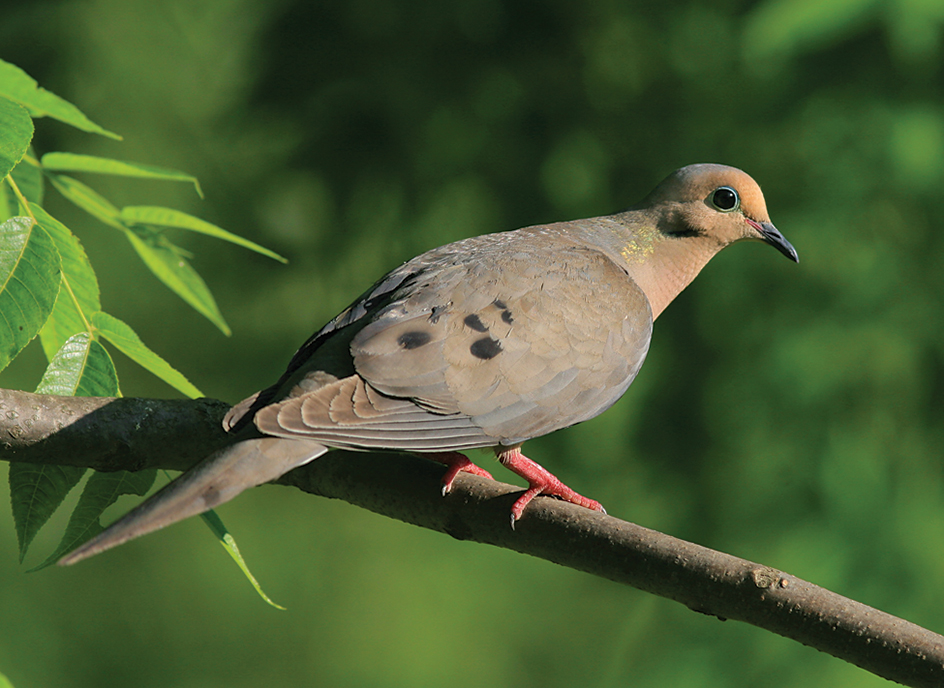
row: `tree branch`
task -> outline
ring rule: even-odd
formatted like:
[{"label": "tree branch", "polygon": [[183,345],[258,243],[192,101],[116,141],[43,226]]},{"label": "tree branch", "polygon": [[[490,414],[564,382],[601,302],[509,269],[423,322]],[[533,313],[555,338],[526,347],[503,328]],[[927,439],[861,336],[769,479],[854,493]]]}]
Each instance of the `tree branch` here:
[{"label": "tree branch", "polygon": [[[413,456],[368,454],[337,451],[284,476],[277,482],[327,497],[341,499],[383,515],[451,535],[455,538],[485,543],[525,553],[681,602],[696,611],[722,618],[740,620],[793,639],[847,661],[880,676],[913,687],[944,686],[944,637],[917,626],[774,569],[717,552],[608,516],[550,498],[536,499],[513,531],[509,526],[509,510],[520,488],[461,473],[445,500],[439,494],[442,466]],[[228,406],[220,401],[77,398],[46,396],[0,389],[0,460],[89,467],[99,470],[186,469],[224,443],[220,421]]]}]

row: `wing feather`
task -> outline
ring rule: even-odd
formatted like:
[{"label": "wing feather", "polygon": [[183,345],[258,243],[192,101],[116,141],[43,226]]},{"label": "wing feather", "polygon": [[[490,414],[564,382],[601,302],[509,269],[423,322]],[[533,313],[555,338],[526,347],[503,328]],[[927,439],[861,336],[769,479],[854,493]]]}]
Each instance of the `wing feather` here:
[{"label": "wing feather", "polygon": [[[332,446],[401,449],[407,451],[451,451],[479,446],[512,445],[595,416],[613,404],[628,387],[645,358],[651,332],[651,311],[643,292],[605,252],[554,235],[550,227],[473,238],[431,251],[399,267],[312,339],[293,361],[294,374],[284,378],[280,392],[268,395],[269,405],[255,411],[255,425],[267,435],[308,437]],[[534,232],[545,232],[541,241],[534,241]]]}]

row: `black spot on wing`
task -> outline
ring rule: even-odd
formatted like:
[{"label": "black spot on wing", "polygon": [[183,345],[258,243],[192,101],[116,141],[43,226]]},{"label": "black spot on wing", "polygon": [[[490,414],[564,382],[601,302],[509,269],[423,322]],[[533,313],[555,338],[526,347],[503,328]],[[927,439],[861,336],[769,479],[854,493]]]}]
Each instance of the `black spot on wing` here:
[{"label": "black spot on wing", "polygon": [[469,314],[464,319],[464,324],[473,330],[484,333],[488,331],[488,328],[476,314]]},{"label": "black spot on wing", "polygon": [[423,331],[411,331],[400,335],[397,340],[398,344],[404,349],[408,350],[418,348],[428,343],[432,338],[430,333]]},{"label": "black spot on wing", "polygon": [[493,305],[497,308],[502,311],[501,316],[502,320],[507,324],[512,324],[514,319],[511,312],[508,308],[506,303],[499,299],[493,301]]},{"label": "black spot on wing", "polygon": [[499,354],[502,350],[500,342],[490,337],[484,337],[475,341],[470,347],[470,351],[472,355],[483,360],[490,360]]},{"label": "black spot on wing", "polygon": [[428,319],[430,323],[434,325],[438,323],[442,315],[447,309],[447,305],[443,305],[439,306],[436,306],[432,308]]}]

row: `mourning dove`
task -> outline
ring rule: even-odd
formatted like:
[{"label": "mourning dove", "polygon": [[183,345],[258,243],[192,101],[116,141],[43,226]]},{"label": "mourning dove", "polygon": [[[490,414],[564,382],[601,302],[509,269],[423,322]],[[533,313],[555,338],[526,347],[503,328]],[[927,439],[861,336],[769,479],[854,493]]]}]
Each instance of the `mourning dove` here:
[{"label": "mourning dove", "polygon": [[797,252],[771,223],[760,187],[743,171],[723,165],[701,164],[680,168],[658,185],[640,204],[615,215],[532,227],[471,238],[428,251],[390,272],[299,348],[279,382],[232,407],[223,424],[235,442],[201,462],[60,562],[67,565],[222,503],[250,487],[272,480],[334,448],[354,450],[391,450],[420,454],[447,465],[442,490],[446,493],[460,470],[491,477],[460,453],[474,448],[493,448],[500,462],[530,484],[512,507],[512,526],[536,494],[552,495],[597,511],[601,505],[576,493],[521,453],[521,443],[597,416],[621,398],[641,368],[649,346],[653,321],[719,250],[742,239],[762,240],[797,262]]}]

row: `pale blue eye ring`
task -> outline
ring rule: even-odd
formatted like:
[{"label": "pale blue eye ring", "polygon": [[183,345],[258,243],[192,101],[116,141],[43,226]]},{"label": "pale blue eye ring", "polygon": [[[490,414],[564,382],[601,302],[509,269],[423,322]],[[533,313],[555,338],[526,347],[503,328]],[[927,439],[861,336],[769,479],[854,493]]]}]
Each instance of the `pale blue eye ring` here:
[{"label": "pale blue eye ring", "polygon": [[721,186],[714,191],[710,197],[711,204],[718,210],[722,212],[730,212],[738,209],[740,202],[739,196],[736,190],[728,186]]}]

